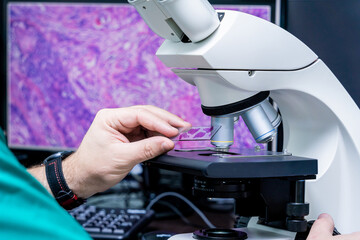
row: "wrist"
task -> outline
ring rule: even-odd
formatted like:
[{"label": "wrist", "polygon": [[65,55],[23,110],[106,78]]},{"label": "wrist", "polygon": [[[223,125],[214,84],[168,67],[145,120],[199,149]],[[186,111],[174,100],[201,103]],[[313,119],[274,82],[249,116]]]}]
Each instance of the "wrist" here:
[{"label": "wrist", "polygon": [[75,152],[63,160],[62,165],[63,169],[63,173],[65,180],[68,185],[69,188],[79,197],[85,199],[91,196],[92,195],[88,193],[86,184],[85,183],[85,178],[81,175],[81,171],[78,170],[80,170],[77,166],[78,161],[76,152]]}]

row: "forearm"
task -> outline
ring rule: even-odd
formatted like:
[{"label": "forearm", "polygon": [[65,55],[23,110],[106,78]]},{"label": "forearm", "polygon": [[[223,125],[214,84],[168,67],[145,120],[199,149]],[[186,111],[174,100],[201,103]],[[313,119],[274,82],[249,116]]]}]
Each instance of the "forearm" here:
[{"label": "forearm", "polygon": [[35,166],[27,169],[28,172],[42,184],[51,195],[52,195],[52,193],[50,189],[49,185],[46,178],[45,167],[46,166],[41,165],[39,166]]}]

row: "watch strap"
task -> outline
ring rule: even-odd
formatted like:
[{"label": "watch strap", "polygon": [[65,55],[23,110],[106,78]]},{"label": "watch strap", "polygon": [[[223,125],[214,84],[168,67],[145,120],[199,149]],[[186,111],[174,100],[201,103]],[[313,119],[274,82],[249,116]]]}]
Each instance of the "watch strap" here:
[{"label": "watch strap", "polygon": [[60,152],[52,155],[45,159],[44,163],[45,167],[46,175],[49,186],[55,198],[60,205],[67,210],[72,209],[84,203],[84,199],[78,197],[68,186],[65,180],[62,169],[62,160],[72,154],[74,152],[68,151],[64,152]]}]

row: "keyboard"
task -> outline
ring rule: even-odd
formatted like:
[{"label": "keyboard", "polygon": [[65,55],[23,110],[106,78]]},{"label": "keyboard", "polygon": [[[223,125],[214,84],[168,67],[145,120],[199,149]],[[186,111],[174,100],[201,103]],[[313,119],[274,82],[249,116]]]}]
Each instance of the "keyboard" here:
[{"label": "keyboard", "polygon": [[69,211],[69,212],[83,227],[90,235],[93,239],[133,239],[151,220],[154,215],[153,210],[137,209],[130,209],[108,208],[98,207],[85,204]]}]

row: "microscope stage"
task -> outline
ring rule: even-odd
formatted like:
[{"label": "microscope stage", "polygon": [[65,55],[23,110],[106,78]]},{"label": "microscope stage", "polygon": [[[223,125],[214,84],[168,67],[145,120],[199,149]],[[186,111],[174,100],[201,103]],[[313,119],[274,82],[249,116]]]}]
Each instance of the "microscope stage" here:
[{"label": "microscope stage", "polygon": [[317,173],[317,160],[308,158],[298,157],[285,153],[279,153],[262,150],[253,150],[247,149],[243,150],[237,149],[232,149],[227,152],[221,152],[209,149],[201,150],[187,150],[181,149],[171,151],[152,160],[146,161],[146,165],[190,174],[210,178],[259,178],[309,176],[305,178],[313,178]]},{"label": "microscope stage", "polygon": [[[247,236],[246,240],[291,240],[295,238],[293,237],[278,233],[254,228],[239,228],[241,229],[236,229],[244,232],[248,235]],[[184,234],[178,234],[173,236],[168,239],[170,240],[194,240],[193,233],[186,233]],[[230,239],[232,238],[227,238],[223,237],[224,240],[226,239]],[[218,237],[219,238],[212,238],[215,239],[222,239]]]}]

